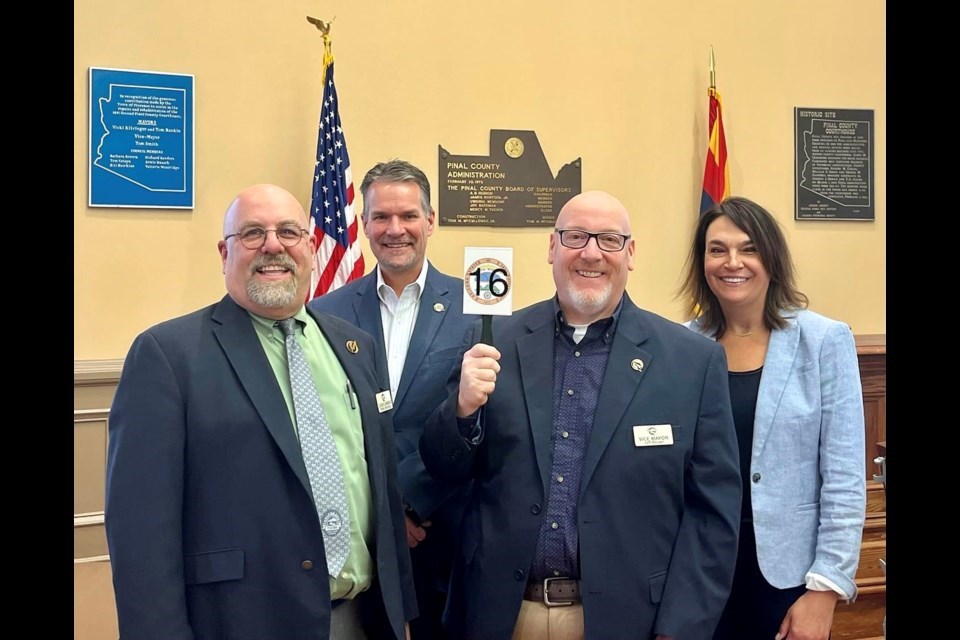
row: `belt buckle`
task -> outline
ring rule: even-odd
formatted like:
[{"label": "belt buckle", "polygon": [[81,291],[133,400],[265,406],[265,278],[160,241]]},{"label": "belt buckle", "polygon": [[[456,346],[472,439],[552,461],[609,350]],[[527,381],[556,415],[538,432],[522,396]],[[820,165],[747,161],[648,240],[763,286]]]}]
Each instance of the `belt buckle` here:
[{"label": "belt buckle", "polygon": [[570,578],[562,577],[548,577],[543,580],[543,603],[548,607],[570,606],[574,604],[572,601],[568,602],[554,602],[549,599],[548,591],[550,582],[556,580],[565,580]]}]

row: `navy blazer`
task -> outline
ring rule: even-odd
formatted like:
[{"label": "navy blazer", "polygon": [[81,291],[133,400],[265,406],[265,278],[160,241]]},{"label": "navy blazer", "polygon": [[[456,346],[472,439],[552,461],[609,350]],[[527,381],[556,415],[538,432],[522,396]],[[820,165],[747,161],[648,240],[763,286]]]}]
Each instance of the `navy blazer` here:
[{"label": "navy blazer", "polygon": [[[247,312],[226,295],[219,303],[153,327],[136,338],[125,362],[109,418],[106,520],[121,638],[137,639],[282,640],[329,638],[330,595],[322,535],[299,446],[284,398]],[[396,471],[390,412],[378,413],[374,396],[380,389],[373,338],[337,318],[312,314],[336,354],[359,399],[374,516],[371,547],[382,604],[395,638],[404,638],[404,622],[417,614]],[[360,344],[356,355],[345,349],[348,339]]]},{"label": "navy blazer", "polygon": [[[709,640],[728,597],[735,565],[741,498],[737,443],[729,399],[725,356],[721,347],[675,323],[636,307],[625,294],[584,462],[577,517],[580,542],[580,574],[586,639],[648,638],[656,632],[684,640]],[[551,301],[543,301],[507,317],[493,317],[493,338],[501,356],[496,388],[483,409],[483,437],[477,446],[468,445],[459,432],[456,416],[458,371],[451,377],[449,397],[431,417],[420,442],[423,459],[431,473],[447,478],[474,477],[474,489],[464,515],[461,546],[455,560],[445,622],[453,638],[485,640],[510,639],[517,619],[542,520],[550,512],[546,500],[552,454],[555,317]],[[635,446],[634,433],[643,426],[671,424],[673,446]],[[478,342],[480,330],[476,328],[469,344]]]},{"label": "navy blazer", "polygon": [[[398,453],[399,477],[403,498],[423,518],[440,517],[442,522],[452,529],[458,525],[465,488],[461,489],[457,483],[437,481],[427,473],[421,460],[418,443],[429,415],[447,397],[446,383],[452,369],[459,369],[461,345],[467,329],[477,318],[463,315],[463,281],[440,272],[429,264],[417,317],[393,406],[393,422]],[[309,305],[311,309],[335,315],[357,326],[373,336],[384,368],[383,376],[388,379],[379,297],[377,291],[377,274],[374,270],[364,277],[313,300]],[[452,507],[436,513],[440,506]]]}]

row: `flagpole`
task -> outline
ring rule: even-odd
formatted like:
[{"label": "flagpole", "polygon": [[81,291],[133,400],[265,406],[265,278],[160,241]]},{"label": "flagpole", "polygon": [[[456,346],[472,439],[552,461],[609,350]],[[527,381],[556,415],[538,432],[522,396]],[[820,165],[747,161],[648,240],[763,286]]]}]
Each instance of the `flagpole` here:
[{"label": "flagpole", "polygon": [[710,49],[710,56],[709,60],[710,74],[710,85],[708,91],[708,95],[712,97],[716,94],[715,69],[715,62],[713,46],[711,44]]}]

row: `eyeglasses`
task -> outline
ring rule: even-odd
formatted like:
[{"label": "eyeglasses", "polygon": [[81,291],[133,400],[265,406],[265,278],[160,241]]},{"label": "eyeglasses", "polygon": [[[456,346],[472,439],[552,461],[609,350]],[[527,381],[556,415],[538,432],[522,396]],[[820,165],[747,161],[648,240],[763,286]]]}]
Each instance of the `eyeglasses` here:
[{"label": "eyeglasses", "polygon": [[247,227],[236,233],[229,234],[224,237],[224,240],[237,236],[244,247],[248,249],[260,249],[265,243],[269,232],[273,231],[281,245],[285,247],[291,247],[296,246],[309,231],[298,226],[290,225],[286,225],[273,229],[266,229],[262,227],[256,226]]},{"label": "eyeglasses", "polygon": [[597,245],[600,250],[607,252],[617,252],[622,250],[630,236],[611,232],[591,233],[583,230],[575,229],[555,229],[559,236],[561,244],[567,248],[576,249],[585,248],[591,238],[596,239]]}]

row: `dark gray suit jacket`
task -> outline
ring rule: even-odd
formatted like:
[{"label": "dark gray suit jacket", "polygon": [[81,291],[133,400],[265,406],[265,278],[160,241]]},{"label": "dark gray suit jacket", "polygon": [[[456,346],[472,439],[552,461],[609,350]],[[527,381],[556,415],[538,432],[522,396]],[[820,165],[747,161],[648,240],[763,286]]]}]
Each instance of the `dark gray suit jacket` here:
[{"label": "dark gray suit jacket", "polygon": [[[586,637],[591,640],[636,638],[646,639],[659,632],[683,640],[710,640],[729,593],[735,564],[741,497],[737,442],[730,405],[725,354],[720,346],[672,322],[636,307],[625,294],[586,453],[577,508],[581,585]],[[552,300],[492,320],[494,341],[501,354],[497,385],[483,411],[483,437],[478,446],[468,445],[459,430],[456,415],[458,372],[451,378],[449,397],[430,418],[421,440],[422,459],[432,474],[451,479],[474,478],[474,486],[461,529],[462,539],[454,565],[445,623],[453,638],[485,640],[510,639],[516,621],[535,550],[540,523],[550,509],[546,501],[552,453],[555,315]],[[673,446],[636,446],[634,434],[650,425],[671,425]],[[480,328],[476,327],[471,343],[479,342]]]},{"label": "dark gray suit jacket", "polygon": [[[153,327],[137,337],[127,356],[110,414],[106,518],[121,637],[133,639],[285,640],[329,638],[330,596],[322,536],[299,446],[281,390],[246,311],[226,296],[217,304]],[[378,413],[374,396],[380,389],[373,338],[337,318],[312,314],[339,359],[359,399],[374,518],[372,551],[377,573],[376,598],[395,638],[404,638],[404,621],[417,615],[397,477],[390,412]],[[346,349],[348,339],[360,344],[356,355]]]}]

